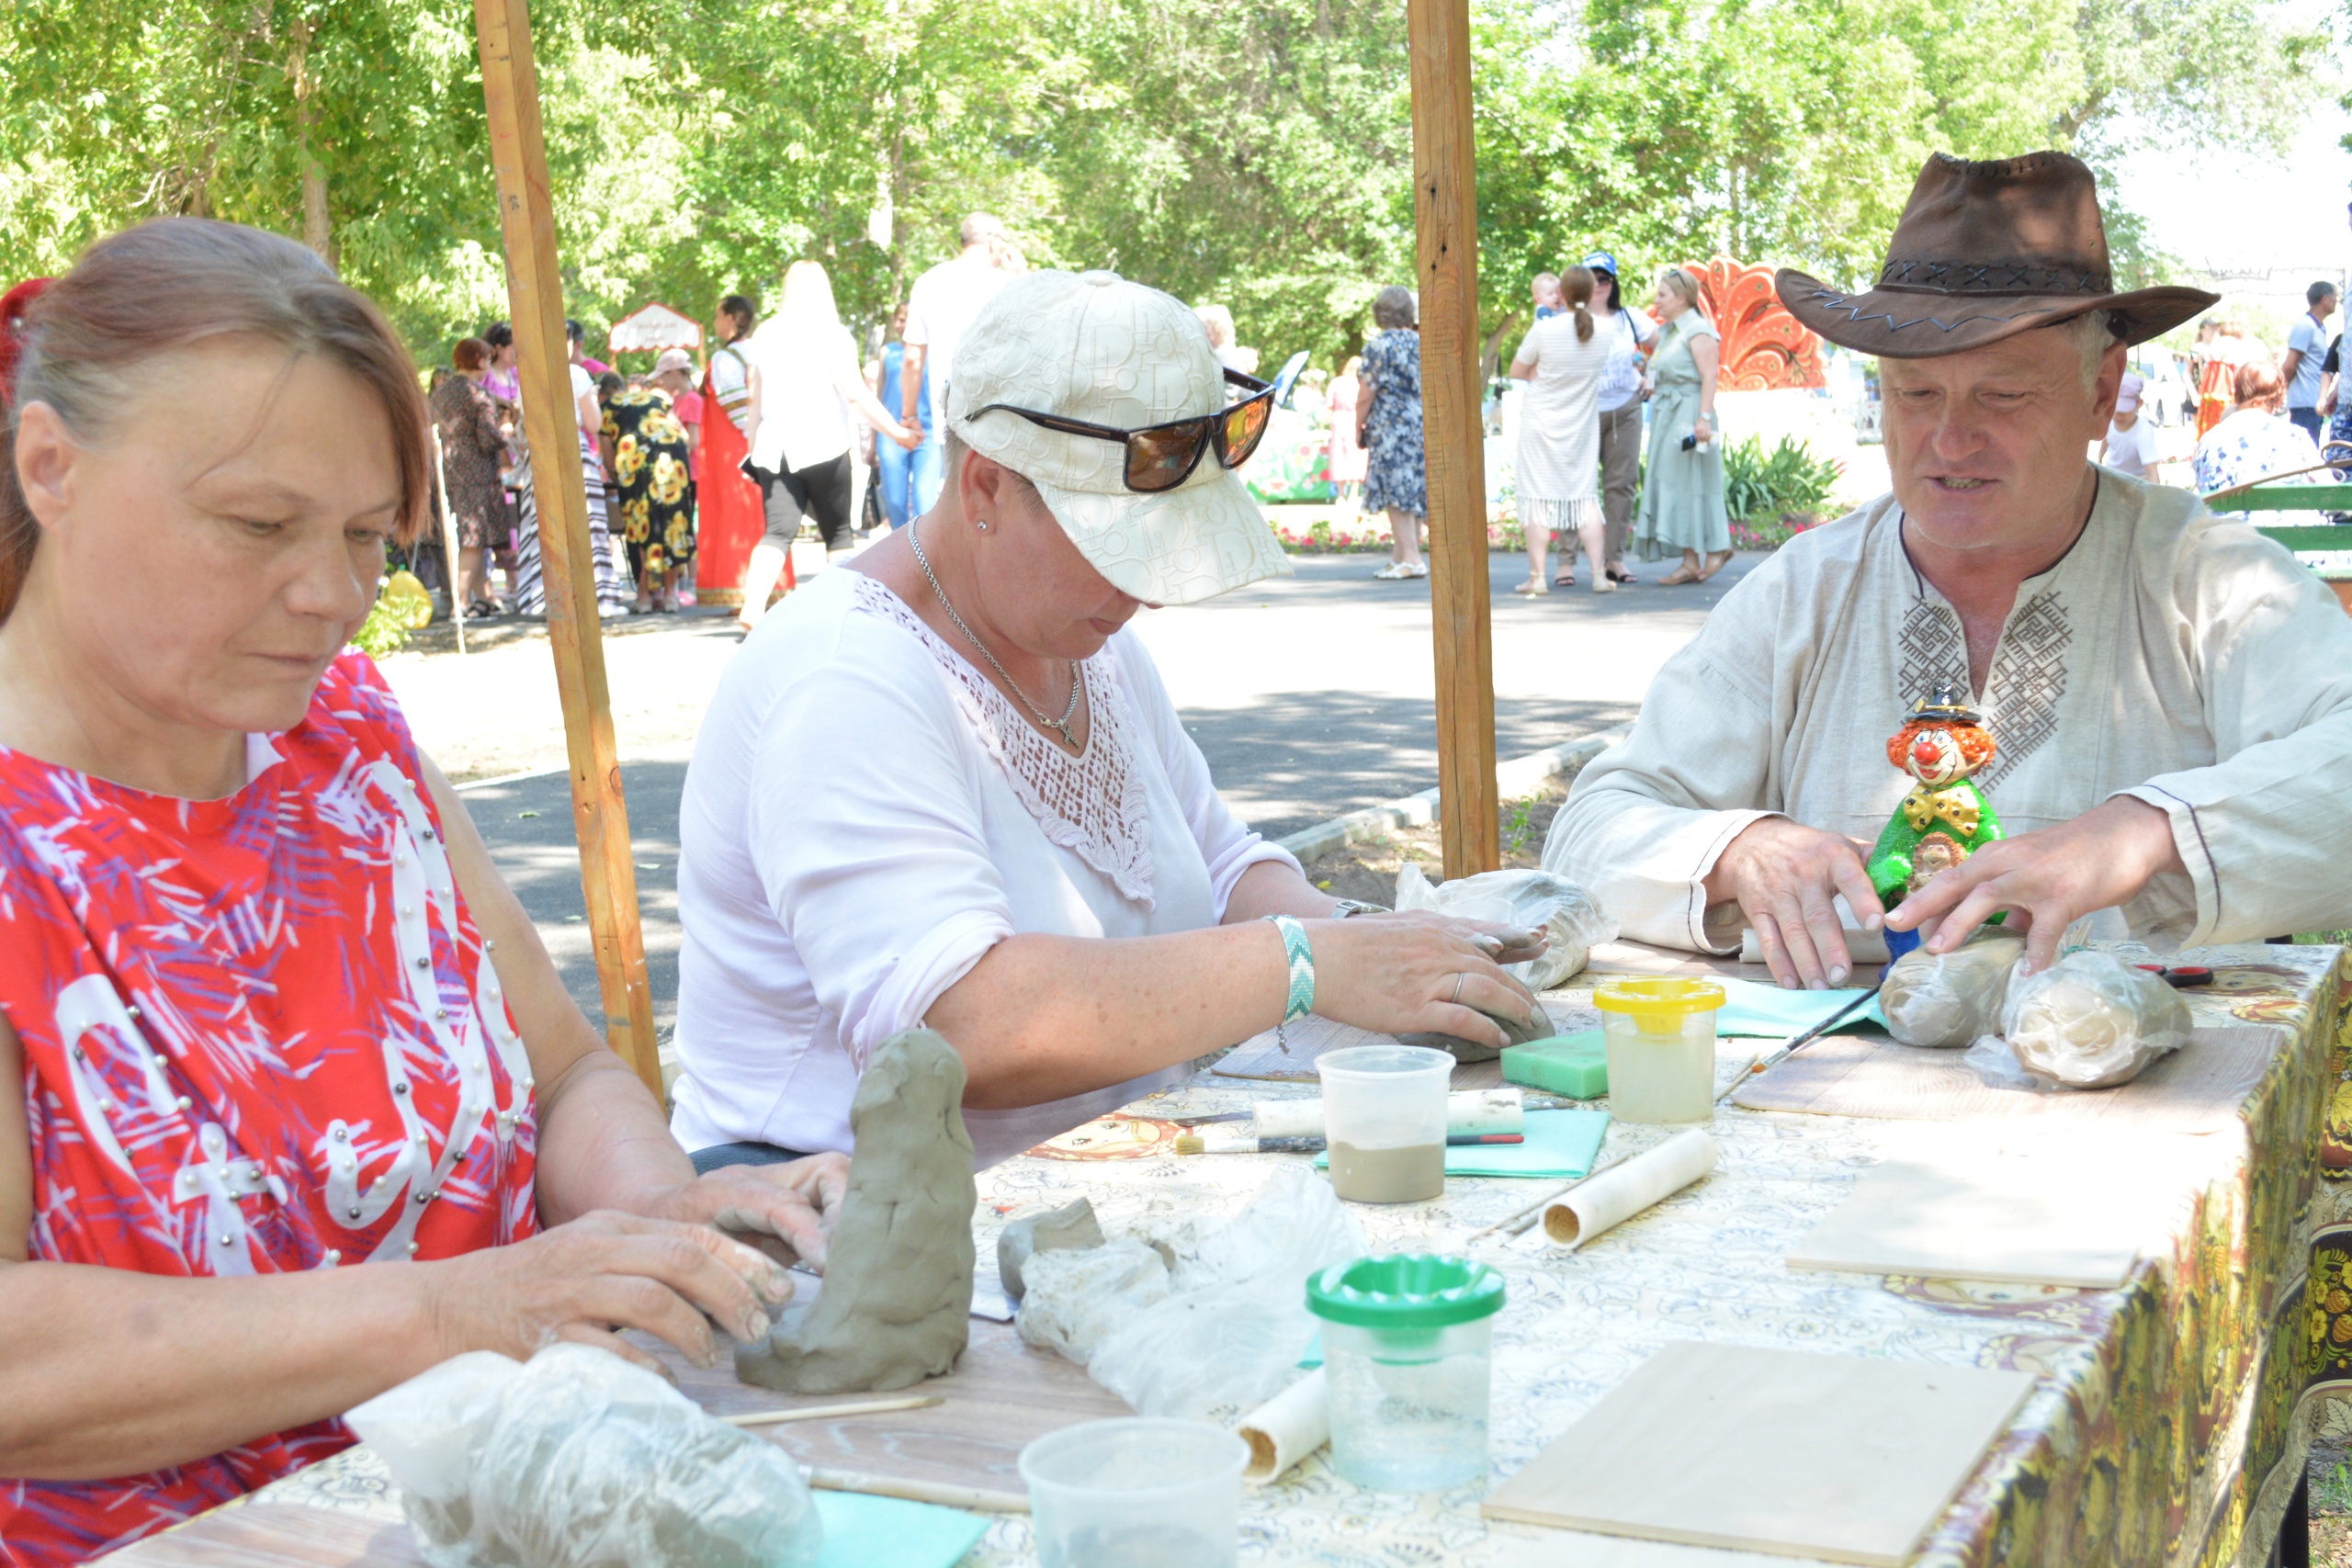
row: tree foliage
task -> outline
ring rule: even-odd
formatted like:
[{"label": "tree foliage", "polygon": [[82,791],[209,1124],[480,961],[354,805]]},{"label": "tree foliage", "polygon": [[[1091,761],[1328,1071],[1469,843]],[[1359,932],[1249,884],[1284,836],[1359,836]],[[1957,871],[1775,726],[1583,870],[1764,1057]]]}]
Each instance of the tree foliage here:
[{"label": "tree foliage", "polygon": [[[878,321],[922,268],[949,254],[964,211],[1000,212],[1037,265],[1107,267],[1235,310],[1247,341],[1334,360],[1362,340],[1374,291],[1414,276],[1408,62],[1400,0],[541,0],[533,20],[571,313],[599,324],[651,298],[705,316],[719,292],[770,287],[797,256],[824,259],[849,313]],[[2275,152],[2329,66],[2323,39],[2285,26],[2266,0],[1474,0],[1483,324],[1497,351],[1522,323],[1527,276],[1607,244],[1636,278],[1659,261],[1717,253],[1864,278],[1928,151],[1989,157],[2057,145],[2106,168],[2137,147],[2216,144]],[[384,304],[423,355],[506,310],[470,6],[452,0],[13,0],[0,10],[0,269],[53,272],[96,235],[155,212],[204,212],[303,237]],[[2110,227],[2127,276],[2158,274],[2132,213],[2111,209]]]}]

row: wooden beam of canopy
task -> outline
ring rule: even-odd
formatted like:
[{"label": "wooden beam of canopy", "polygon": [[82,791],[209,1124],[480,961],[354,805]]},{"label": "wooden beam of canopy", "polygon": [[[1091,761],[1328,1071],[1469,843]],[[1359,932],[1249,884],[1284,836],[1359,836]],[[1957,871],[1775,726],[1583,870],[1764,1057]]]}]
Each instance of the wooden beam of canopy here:
[{"label": "wooden beam of canopy", "polygon": [[548,165],[526,0],[475,0],[478,39],[502,223],[546,590],[548,624],[564,720],[582,884],[610,1044],[661,1100],[662,1088],[628,821],[604,660],[587,505],[569,361]]},{"label": "wooden beam of canopy", "polygon": [[1450,878],[1500,868],[1483,433],[1469,14],[1467,0],[1408,0],[1421,356],[1443,872]]}]

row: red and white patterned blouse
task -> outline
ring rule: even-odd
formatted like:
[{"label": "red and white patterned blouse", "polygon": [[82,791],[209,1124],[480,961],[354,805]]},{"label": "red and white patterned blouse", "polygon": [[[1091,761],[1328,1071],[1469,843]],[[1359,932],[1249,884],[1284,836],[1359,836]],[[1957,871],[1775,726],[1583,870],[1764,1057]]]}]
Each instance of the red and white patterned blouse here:
[{"label": "red and white patterned blouse", "polygon": [[[226,800],[190,802],[142,793],[0,748],[0,1009],[22,1041],[33,1182],[29,1258],[177,1277],[221,1277],[446,1258],[536,1234],[530,1066],[489,953],[454,883],[440,826],[398,705],[369,660],[348,651],[323,676],[302,724],[282,736],[251,739],[249,784]],[[339,1421],[265,1437],[193,1464],[99,1483],[0,1481],[0,1563],[40,1565],[84,1561],[278,1478],[351,1442]]]}]

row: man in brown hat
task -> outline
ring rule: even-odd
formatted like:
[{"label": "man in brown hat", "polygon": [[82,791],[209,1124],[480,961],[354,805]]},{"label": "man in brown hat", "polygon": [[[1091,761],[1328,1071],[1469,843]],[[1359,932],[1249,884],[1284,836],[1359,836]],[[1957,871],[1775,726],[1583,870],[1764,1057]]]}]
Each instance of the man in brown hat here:
[{"label": "man in brown hat", "polygon": [[[2072,156],[2048,152],[1983,164],[1934,155],[1922,171],[1875,288],[1857,295],[1784,269],[1776,281],[1786,308],[1830,341],[1879,355],[1892,493],[1792,541],[1729,592],[1695,640],[1660,671],[1629,740],[1590,763],[1549,832],[1544,866],[1597,890],[1632,937],[1702,951],[1730,951],[1747,925],[1781,985],[1840,985],[1850,970],[1849,932],[1918,932],[1942,952],[1998,910],[2030,931],[2029,962],[2047,964],[2069,922],[2103,910],[2155,944],[2207,945],[2352,922],[2352,621],[2293,557],[2243,525],[2217,520],[2192,495],[2094,467],[2086,454],[2108,427],[2130,346],[2188,320],[2216,298],[2187,288],[2114,291],[2092,174]],[[1920,697],[1965,679],[1998,748],[1979,778],[2010,833],[1884,910],[1860,858],[1912,781],[1887,763],[1883,740]]]}]

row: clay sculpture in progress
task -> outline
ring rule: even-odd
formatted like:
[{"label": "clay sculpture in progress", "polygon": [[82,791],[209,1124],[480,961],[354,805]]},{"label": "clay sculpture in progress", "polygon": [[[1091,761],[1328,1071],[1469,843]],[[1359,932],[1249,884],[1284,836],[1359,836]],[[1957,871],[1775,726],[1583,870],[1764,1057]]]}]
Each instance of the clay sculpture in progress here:
[{"label": "clay sculpture in progress", "polygon": [[959,1111],[967,1077],[961,1059],[943,1037],[925,1029],[893,1035],[876,1051],[859,1083],[851,1111],[854,1148],[848,1187],[831,1241],[821,1292],[813,1308],[774,1330],[766,1343],[738,1347],[737,1373],[743,1381],[791,1394],[894,1390],[950,1370],[967,1340],[975,1262],[972,1220],[977,1200],[972,1146]]},{"label": "clay sculpture in progress", "polygon": [[1066,1250],[1088,1250],[1104,1246],[1105,1238],[1088,1199],[1082,1196],[1061,1208],[1019,1218],[1008,1224],[999,1236],[997,1250],[1000,1282],[1008,1298],[1018,1303],[1024,1292],[1021,1265],[1035,1253]]}]

